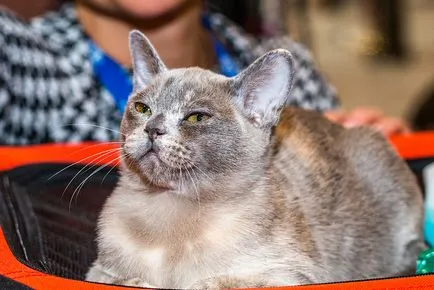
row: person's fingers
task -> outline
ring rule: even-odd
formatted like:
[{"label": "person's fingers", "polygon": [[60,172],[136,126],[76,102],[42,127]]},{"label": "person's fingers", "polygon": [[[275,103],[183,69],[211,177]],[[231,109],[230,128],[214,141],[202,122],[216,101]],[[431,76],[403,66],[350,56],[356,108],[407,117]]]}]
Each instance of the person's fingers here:
[{"label": "person's fingers", "polygon": [[382,119],[383,114],[380,110],[373,108],[369,108],[361,107],[353,110],[347,114],[345,122],[342,124],[346,127],[350,128],[359,126],[372,124],[379,120],[381,117]]},{"label": "person's fingers", "polygon": [[368,126],[373,128],[387,136],[398,134],[403,134],[411,132],[410,128],[402,119],[388,117],[384,117],[383,113],[379,110],[374,108],[361,107],[355,109],[350,112],[346,112],[342,110],[332,111],[324,113],[325,117],[334,122],[343,125],[344,127],[351,128],[361,126]]},{"label": "person's fingers", "polygon": [[336,110],[332,111],[329,111],[324,113],[325,117],[331,121],[337,123],[341,124],[345,121],[346,115],[347,114],[345,111],[341,110]]},{"label": "person's fingers", "polygon": [[404,134],[409,133],[411,132],[410,128],[404,121],[397,118],[383,118],[373,125],[373,128],[384,134],[385,136],[389,136],[397,134]]}]

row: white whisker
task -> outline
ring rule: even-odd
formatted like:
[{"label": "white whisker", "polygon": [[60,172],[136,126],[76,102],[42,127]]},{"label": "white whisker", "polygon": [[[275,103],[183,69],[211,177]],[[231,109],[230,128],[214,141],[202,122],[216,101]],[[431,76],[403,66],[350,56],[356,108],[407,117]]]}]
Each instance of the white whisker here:
[{"label": "white whisker", "polygon": [[194,180],[187,167],[184,167],[191,180],[193,187],[193,188],[195,192],[198,203],[199,211],[199,217],[200,215],[201,205],[200,200],[200,196],[198,190],[198,189]]},{"label": "white whisker", "polygon": [[200,173],[204,175],[208,180],[212,182],[214,180],[210,177],[208,176],[210,175],[208,175],[195,164],[191,162],[187,163],[194,168],[200,171]]},{"label": "white whisker", "polygon": [[86,146],[68,154],[65,156],[70,156],[74,154],[76,154],[85,150],[99,146],[112,145],[121,145],[125,143],[126,142],[118,141],[112,141],[108,142],[99,142],[96,144]]},{"label": "white whisker", "polygon": [[[110,165],[107,164],[103,164],[105,165],[100,166],[95,170],[87,177],[82,181],[74,191],[71,197],[69,204],[69,211],[71,210],[72,202],[74,198],[74,197],[78,197],[78,195],[81,190],[84,186],[87,181],[94,175],[106,167]],[[121,156],[120,156],[115,159],[111,161],[115,161],[121,158]]]},{"label": "white whisker", "polygon": [[[112,168],[106,173],[101,182],[101,184],[103,183],[106,178],[113,170],[114,169],[118,166],[119,166],[120,162],[120,161],[122,157],[126,157],[126,155],[125,154],[121,152],[121,153],[118,159],[116,160],[119,161],[119,163],[114,166],[112,166]],[[114,159],[113,161],[115,161]],[[131,164],[131,161],[130,162]]]},{"label": "white whisker", "polygon": [[[91,155],[71,164],[60,170],[54,174],[50,176],[47,180],[48,181],[50,180],[62,172],[68,169],[69,168],[81,163],[94,157],[105,153],[109,151],[111,152],[115,152],[116,150],[120,150],[120,148],[113,148],[115,149],[110,149],[99,152],[96,153]],[[90,163],[97,161],[95,159],[91,161],[87,163]],[[89,164],[85,165],[88,166]]]},{"label": "white whisker", "polygon": [[[201,214],[201,207],[200,196],[199,192],[197,192],[198,208],[198,215],[200,218]],[[192,168],[192,172],[196,178],[196,182],[198,179],[198,178],[196,173]]]},{"label": "white whisker", "polygon": [[93,127],[100,128],[110,131],[111,131],[120,135],[126,136],[125,134],[117,130],[99,125],[87,123],[72,123],[68,124],[64,124],[59,127],[70,126],[89,126]]},{"label": "white whisker", "polygon": [[183,188],[182,173],[182,169],[179,165],[177,166],[179,170],[178,183],[178,192],[180,192],[180,194]]},{"label": "white whisker", "polygon": [[[83,168],[79,170],[79,172],[75,174],[73,178],[71,179],[62,193],[61,198],[62,199],[65,193],[77,176],[88,171],[92,168],[96,166],[95,164],[88,164],[83,167]],[[111,150],[106,150],[93,155],[92,157],[96,155],[99,155],[91,161],[92,163],[98,161],[104,161],[101,159],[107,158],[107,156],[108,156],[117,150],[120,150],[118,149],[109,149]],[[67,167],[67,168],[71,167],[71,165]],[[66,168],[62,170],[62,171],[66,169]]]}]

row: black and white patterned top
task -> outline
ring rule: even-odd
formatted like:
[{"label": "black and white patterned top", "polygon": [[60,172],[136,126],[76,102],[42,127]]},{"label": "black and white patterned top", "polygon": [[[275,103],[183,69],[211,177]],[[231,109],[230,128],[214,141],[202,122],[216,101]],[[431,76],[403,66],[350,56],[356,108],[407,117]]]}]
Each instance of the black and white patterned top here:
[{"label": "black and white patterned top", "polygon": [[[21,20],[9,11],[0,10],[0,144],[16,145],[55,142],[76,142],[92,140],[105,141],[117,139],[121,115],[108,91],[104,89],[95,77],[89,58],[87,37],[78,21],[73,4],[67,3],[57,10],[33,19],[28,23]],[[248,35],[220,14],[211,14],[210,18],[212,31],[226,46],[232,55],[243,68],[268,50],[275,48],[286,48],[294,53],[297,64],[294,89],[288,103],[310,109],[325,110],[338,106],[333,88],[329,86],[315,69],[309,53],[303,46],[283,37],[263,40],[258,40]]]}]

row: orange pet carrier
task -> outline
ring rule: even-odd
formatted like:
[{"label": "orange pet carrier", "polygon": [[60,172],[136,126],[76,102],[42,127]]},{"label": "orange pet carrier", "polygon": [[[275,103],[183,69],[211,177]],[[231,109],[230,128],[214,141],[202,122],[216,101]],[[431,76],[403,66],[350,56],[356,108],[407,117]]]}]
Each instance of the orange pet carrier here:
[{"label": "orange pet carrier", "polygon": [[[115,159],[118,155],[117,146],[97,143],[88,143],[76,145],[43,145],[23,147],[0,147],[0,289],[127,289],[123,287],[92,283],[82,281],[87,269],[96,257],[96,247],[94,239],[94,232],[98,214],[105,200],[117,182],[118,176]],[[406,160],[423,187],[422,172],[424,167],[434,161],[434,132],[393,137],[391,141],[401,156]],[[409,277],[330,284],[290,287],[286,289],[434,289],[434,274]]]}]

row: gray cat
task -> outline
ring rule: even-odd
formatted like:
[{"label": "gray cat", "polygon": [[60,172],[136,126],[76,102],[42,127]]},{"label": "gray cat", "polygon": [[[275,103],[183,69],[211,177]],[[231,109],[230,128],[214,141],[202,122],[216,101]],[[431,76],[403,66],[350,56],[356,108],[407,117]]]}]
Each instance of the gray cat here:
[{"label": "gray cat", "polygon": [[422,198],[413,175],[383,137],[366,128],[345,129],[326,120],[318,113],[283,107],[291,89],[294,64],[291,54],[283,49],[267,53],[233,79],[198,68],[168,70],[144,35],[134,30],[130,37],[134,74],[134,91],[128,103],[121,126],[122,151],[121,176],[118,186],[105,204],[98,223],[98,257],[86,277],[90,281],[148,287],[208,289],[293,285],[384,277],[413,272],[418,252],[424,247],[422,236]]}]

